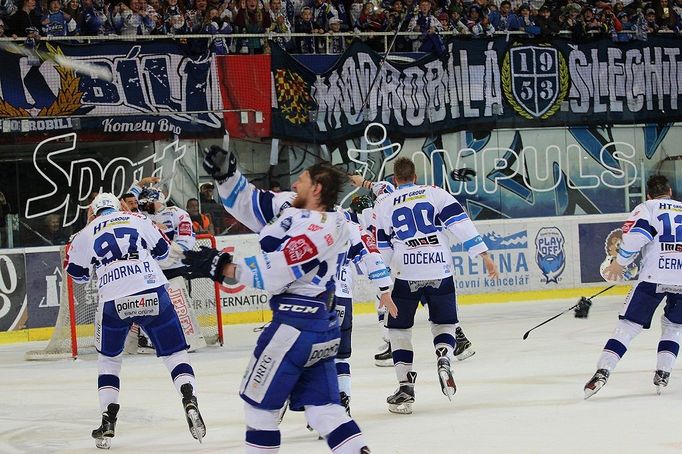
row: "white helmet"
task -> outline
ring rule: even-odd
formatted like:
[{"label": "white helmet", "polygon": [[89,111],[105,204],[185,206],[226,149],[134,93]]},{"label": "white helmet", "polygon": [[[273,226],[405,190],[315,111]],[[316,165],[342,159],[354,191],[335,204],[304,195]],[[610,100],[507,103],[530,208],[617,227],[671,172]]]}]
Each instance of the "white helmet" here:
[{"label": "white helmet", "polygon": [[120,203],[117,197],[110,193],[99,193],[92,202],[91,206],[93,214],[96,215],[102,210],[107,209],[120,210]]}]

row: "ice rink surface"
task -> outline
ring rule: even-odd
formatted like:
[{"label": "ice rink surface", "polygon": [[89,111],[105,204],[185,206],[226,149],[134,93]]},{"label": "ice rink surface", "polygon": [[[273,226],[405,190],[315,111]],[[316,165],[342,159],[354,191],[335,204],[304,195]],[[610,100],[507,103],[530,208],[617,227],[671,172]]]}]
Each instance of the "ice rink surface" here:
[{"label": "ice rink surface", "polygon": [[[526,330],[577,302],[573,299],[538,302],[462,306],[459,313],[463,328],[474,345],[477,355],[454,365],[458,392],[451,403],[442,395],[438,385],[431,337],[423,309],[413,331],[415,348],[416,398],[413,415],[389,414],[384,399],[397,388],[393,368],[375,368],[372,359],[380,339],[374,316],[356,316],[352,357],[353,379],[352,412],[368,439],[373,453],[600,453],[678,453],[682,451],[682,381],[674,369],[669,387],[658,397],[652,382],[660,324],[660,308],[652,328],[638,336],[605,387],[588,401],[583,400],[583,385],[592,375],[601,350],[612,331],[623,296],[597,297],[587,320],[576,319],[569,313],[533,332],[525,342],[521,338]],[[252,325],[226,326],[226,347],[205,349],[191,355],[199,386],[199,405],[209,430],[202,446],[189,435],[179,398],[161,361],[152,356],[125,356],[121,380],[121,409],[111,453],[220,453],[243,452],[243,412],[237,389],[257,336]],[[0,453],[74,453],[99,452],[89,434],[100,422],[96,385],[96,357],[50,362],[24,362],[23,352],[39,347],[35,344],[0,345]],[[281,426],[283,453],[329,453],[325,443],[308,431],[302,413],[288,412]]]}]

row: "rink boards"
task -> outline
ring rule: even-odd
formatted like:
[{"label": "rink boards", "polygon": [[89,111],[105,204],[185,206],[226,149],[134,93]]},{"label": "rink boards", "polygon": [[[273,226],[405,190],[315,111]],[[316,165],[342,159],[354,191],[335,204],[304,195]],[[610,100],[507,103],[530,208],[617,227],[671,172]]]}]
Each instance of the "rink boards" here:
[{"label": "rink boards", "polygon": [[[483,264],[479,257],[470,258],[457,239],[451,238],[452,263],[460,304],[497,303],[520,301],[589,296],[605,286],[599,272],[600,266],[615,252],[622,233],[620,229],[627,214],[618,214],[484,221],[475,222],[500,270],[500,278],[494,281],[486,277]],[[49,339],[56,320],[63,277],[57,246],[44,248],[4,249],[0,253],[0,313],[0,343]],[[238,285],[224,285],[221,290],[221,302],[224,324],[269,321],[268,293]],[[241,257],[257,254],[259,250],[257,236],[252,234],[217,237],[218,247]],[[356,313],[368,313],[374,311],[374,294],[365,276],[360,276],[355,286]],[[611,289],[610,294],[625,294],[629,287],[625,285]],[[193,305],[214,304],[210,301],[193,300]],[[629,272],[635,277],[637,269],[635,265]]]}]

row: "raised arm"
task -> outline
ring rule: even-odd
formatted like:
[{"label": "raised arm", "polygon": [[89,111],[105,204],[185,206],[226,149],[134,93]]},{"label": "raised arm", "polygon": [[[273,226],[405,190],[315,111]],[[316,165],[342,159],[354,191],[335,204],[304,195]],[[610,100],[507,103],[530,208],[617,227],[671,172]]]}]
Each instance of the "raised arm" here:
[{"label": "raised arm", "polygon": [[253,231],[258,232],[273,219],[278,216],[281,210],[290,206],[295,194],[290,192],[275,193],[258,189],[243,176],[237,167],[237,160],[234,154],[214,145],[208,150],[203,162],[204,169],[216,180],[221,201],[225,209],[240,222]]}]

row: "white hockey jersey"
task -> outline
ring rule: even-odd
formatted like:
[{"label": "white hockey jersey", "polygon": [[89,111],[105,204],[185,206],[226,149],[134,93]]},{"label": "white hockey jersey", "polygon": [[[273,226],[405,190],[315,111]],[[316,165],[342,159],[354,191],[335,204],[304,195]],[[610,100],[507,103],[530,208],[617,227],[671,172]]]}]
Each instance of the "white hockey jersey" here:
[{"label": "white hockey jersey", "polygon": [[[194,247],[196,240],[195,234],[192,227],[192,222],[188,213],[184,210],[178,207],[173,206],[171,207],[166,207],[159,212],[152,215],[147,215],[150,219],[158,225],[164,225],[163,233],[183,250],[190,250]],[[162,269],[173,269],[185,266],[178,260],[164,265]],[[142,190],[137,184],[133,184],[129,191],[138,199]]]},{"label": "white hockey jersey", "polygon": [[448,240],[443,229],[447,229],[462,242],[465,250],[473,257],[488,249],[473,223],[457,200],[440,187],[407,184],[384,196],[375,207],[378,247],[384,258],[385,263],[389,265],[396,278],[407,280],[426,280],[441,279],[452,275],[450,251]]},{"label": "white hockey jersey", "polygon": [[94,267],[98,282],[99,299],[101,303],[165,285],[167,281],[156,260],[165,260],[169,253],[170,242],[159,230],[148,217],[138,213],[118,212],[98,216],[76,235],[67,251],[66,262],[66,270],[77,283],[87,283],[91,277],[91,268]]},{"label": "white hockey jersey", "polygon": [[351,244],[346,259],[340,268],[336,280],[335,296],[346,298],[353,298],[353,277],[354,269],[366,274],[373,285],[378,288],[388,289],[393,283],[388,270],[378,249],[373,235],[364,229],[358,222],[358,215],[347,211],[344,214],[348,222],[351,238]]},{"label": "white hockey jersey", "polygon": [[627,267],[636,259],[638,251],[642,253],[642,260],[640,266],[639,280],[663,284],[678,285],[682,284],[682,203],[668,198],[659,198],[644,202],[635,208],[623,226],[623,236],[616,259],[619,264]]},{"label": "white hockey jersey", "polygon": [[348,251],[349,231],[346,220],[342,213],[310,211],[287,207],[274,221],[263,228],[260,233],[261,245],[263,239],[267,239],[267,244],[272,247],[265,248],[257,255],[235,260],[237,267],[236,280],[251,287],[265,290],[275,294],[287,293],[315,297],[332,288],[339,265],[344,261]]},{"label": "white hockey jersey", "polygon": [[[310,223],[304,230],[306,238],[299,238],[297,242],[303,249],[313,249],[307,242],[317,247],[318,241],[323,248],[331,240],[337,241],[333,235],[321,242],[318,237],[325,237],[329,232],[322,235],[317,233],[322,225],[311,220],[320,213],[290,208],[296,194],[292,192],[275,193],[258,189],[252,184],[237,170],[233,176],[218,183],[218,192],[226,210],[240,222],[259,234],[259,243],[265,257],[270,253],[281,251],[288,247],[294,248],[295,244],[290,244],[293,236],[290,231],[295,221],[303,224]],[[359,234],[351,231],[343,213],[339,212],[324,213],[325,219],[339,218],[344,220],[346,245],[343,259],[336,257],[340,261],[320,265],[320,271],[331,272],[333,276],[340,272],[340,267],[348,256],[366,260],[370,279],[377,289],[392,284],[387,269],[380,256],[376,254],[371,255],[362,242]],[[320,282],[310,276],[296,283],[279,288],[271,282],[260,282],[257,272],[251,282],[243,282],[249,285],[276,293],[287,292],[310,296],[318,294],[325,289],[320,287]],[[281,276],[284,280],[288,279],[283,271],[288,268],[299,278],[299,271],[306,271],[302,268],[293,268],[279,261]],[[308,213],[304,217],[299,213]]]}]

